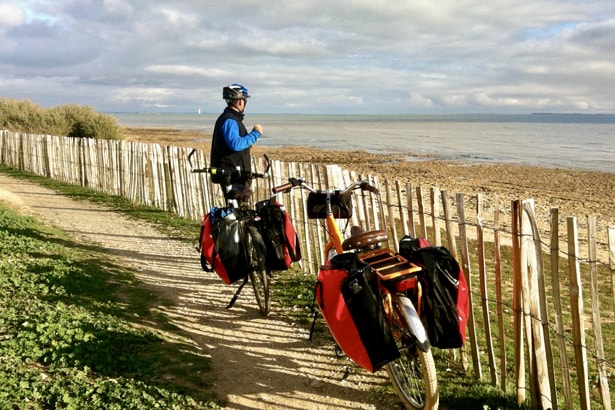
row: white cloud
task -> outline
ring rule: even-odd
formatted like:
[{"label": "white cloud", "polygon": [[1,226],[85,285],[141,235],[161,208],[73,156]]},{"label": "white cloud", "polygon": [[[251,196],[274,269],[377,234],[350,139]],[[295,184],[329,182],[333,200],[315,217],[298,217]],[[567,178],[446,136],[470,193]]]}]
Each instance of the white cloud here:
[{"label": "white cloud", "polygon": [[23,9],[15,5],[8,3],[0,3],[0,30],[21,25],[25,20],[25,13]]},{"label": "white cloud", "polygon": [[127,15],[131,15],[133,11],[132,5],[128,2],[121,0],[103,0],[103,5],[106,11],[112,14]]},{"label": "white cloud", "polygon": [[143,71],[149,72],[153,72],[161,74],[180,75],[196,75],[198,76],[216,78],[222,76],[229,75],[222,70],[213,69],[209,69],[198,67],[183,65],[158,65],[156,66],[145,67]]},{"label": "white cloud", "polygon": [[[244,83],[252,92],[251,110],[266,112],[358,112],[369,113],[406,112],[496,111],[530,112],[534,110],[615,112],[615,64],[611,50],[615,40],[615,3],[601,0],[588,3],[554,0],[536,2],[501,0],[491,2],[464,0],[435,4],[431,1],[337,0],[302,2],[287,0],[244,1],[239,4],[212,1],[172,0],[160,4],[142,0],[105,0],[101,2],[24,0],[19,6],[0,2],[0,45],[0,84],[12,84],[2,88],[3,95],[16,98],[29,98],[44,105],[60,100],[91,105],[102,110],[141,110],[162,107],[170,111],[192,110],[195,105],[218,105],[221,86],[233,82]],[[60,96],[47,90],[60,90]]]},{"label": "white cloud", "polygon": [[164,21],[157,23],[160,24],[165,24],[167,23],[172,25],[177,26],[183,29],[190,29],[195,27],[198,22],[197,16],[192,14],[187,13],[174,9],[164,7],[160,9],[160,14],[164,17]]}]

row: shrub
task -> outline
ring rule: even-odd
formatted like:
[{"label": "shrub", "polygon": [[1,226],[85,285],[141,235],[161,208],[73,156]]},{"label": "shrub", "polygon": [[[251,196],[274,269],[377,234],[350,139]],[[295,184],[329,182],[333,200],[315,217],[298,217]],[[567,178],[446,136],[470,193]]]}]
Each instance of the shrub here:
[{"label": "shrub", "polygon": [[0,127],[15,131],[24,132],[29,128],[35,129],[38,131],[42,125],[42,109],[38,106],[34,104],[29,100],[22,100],[22,101],[0,98]]},{"label": "shrub", "polygon": [[95,112],[91,107],[74,105],[75,104],[57,106],[46,109],[34,104],[29,100],[17,100],[0,98],[0,128],[13,131],[74,137],[81,138],[121,139],[121,128],[114,117]]}]

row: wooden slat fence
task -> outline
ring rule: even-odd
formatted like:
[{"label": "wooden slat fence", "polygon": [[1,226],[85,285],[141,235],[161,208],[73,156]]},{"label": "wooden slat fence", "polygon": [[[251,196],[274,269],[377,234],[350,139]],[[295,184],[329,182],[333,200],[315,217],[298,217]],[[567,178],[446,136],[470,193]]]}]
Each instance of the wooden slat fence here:
[{"label": "wooden slat fence", "polygon": [[[531,198],[512,201],[509,208],[501,206],[498,196],[451,194],[443,190],[416,186],[410,181],[381,181],[374,175],[360,175],[337,166],[274,161],[270,178],[254,182],[254,201],[265,199],[273,186],[282,184],[289,176],[302,177],[316,188],[344,187],[352,181],[365,179],[380,187],[384,205],[382,211],[372,193],[354,193],[354,217],[340,223],[346,234],[354,224],[366,229],[386,229],[390,237],[389,246],[395,249],[402,235],[425,236],[434,244],[447,246],[463,267],[470,290],[471,309],[465,348],[448,356],[471,377],[484,380],[483,368],[489,369],[488,383],[516,395],[519,403],[530,402],[533,408],[611,409],[609,378],[614,374],[615,349],[610,342],[615,335],[615,226],[604,232],[597,231],[595,218],[586,218],[587,233],[579,231],[576,216],[561,218],[557,209],[552,209],[548,226],[539,226]],[[197,221],[212,207],[223,203],[221,192],[205,174],[191,173],[186,148],[122,141],[81,139],[0,131],[0,160],[2,164],[68,183],[127,198],[137,204],[155,207]],[[323,258],[322,251],[326,238],[322,222],[307,219],[306,192],[298,190],[279,199],[290,213],[302,242],[304,259],[299,264],[304,271],[316,274]],[[192,158],[193,167],[198,168],[208,166],[208,153],[198,151]],[[254,159],[254,169],[262,170],[260,159]],[[467,364],[466,353],[471,355],[471,364]],[[580,242],[587,245],[586,251],[579,247]]]}]

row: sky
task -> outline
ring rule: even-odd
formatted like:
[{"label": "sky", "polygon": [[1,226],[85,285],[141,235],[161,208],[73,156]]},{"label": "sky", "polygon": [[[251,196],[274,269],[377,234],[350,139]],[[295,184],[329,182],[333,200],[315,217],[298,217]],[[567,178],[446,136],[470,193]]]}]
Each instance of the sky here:
[{"label": "sky", "polygon": [[0,0],[0,98],[26,99],[45,107],[68,104],[86,105],[103,112],[191,112],[219,113],[223,108],[222,87],[232,83],[242,83],[251,93],[246,113],[367,114],[529,113],[538,112],[569,113],[615,113],[615,0],[490,0],[446,0],[441,2],[422,0],[239,0],[231,1],[193,0]]}]

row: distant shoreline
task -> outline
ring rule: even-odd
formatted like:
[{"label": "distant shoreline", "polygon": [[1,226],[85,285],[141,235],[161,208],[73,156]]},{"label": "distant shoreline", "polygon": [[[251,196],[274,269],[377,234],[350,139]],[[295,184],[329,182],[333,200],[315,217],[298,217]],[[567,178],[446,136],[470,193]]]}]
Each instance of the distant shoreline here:
[{"label": "distant shoreline", "polygon": [[[487,164],[494,163],[530,165],[605,171],[615,174],[615,148],[609,136],[615,135],[615,115],[599,114],[555,114],[551,113],[517,114],[476,114],[427,116],[423,115],[344,115],[262,115],[249,112],[244,121],[248,128],[257,122],[263,125],[265,132],[259,144],[274,147],[294,145],[314,147],[329,151],[355,148],[379,154],[404,153],[412,161],[430,158],[462,162]],[[192,134],[194,139],[205,139],[211,134],[217,115],[199,115],[195,114],[182,114],[124,115],[120,121],[128,127],[138,127],[154,129],[168,128]]]},{"label": "distant shoreline", "polygon": [[[142,139],[172,145],[202,147],[209,149],[211,133],[193,129],[183,129],[178,127],[156,126],[127,126],[123,128],[129,139],[137,140]],[[392,153],[376,152],[358,148],[351,150],[361,152],[378,157],[393,157],[397,160],[405,160],[410,162],[430,160],[445,163],[455,163],[466,166],[479,165],[507,165],[543,169],[568,169],[572,171],[587,172],[596,172],[608,174],[613,173],[602,171],[581,169],[569,167],[527,165],[509,164],[505,162],[490,161],[486,162],[479,161],[475,162],[452,159],[443,159],[432,153],[422,153],[412,152]],[[325,149],[315,147],[308,144],[302,145],[264,145],[265,140],[260,142],[255,146],[257,150],[277,149],[294,151],[305,150],[324,152],[319,157],[326,156],[325,153],[340,152],[346,152],[350,150],[344,147]]]}]

